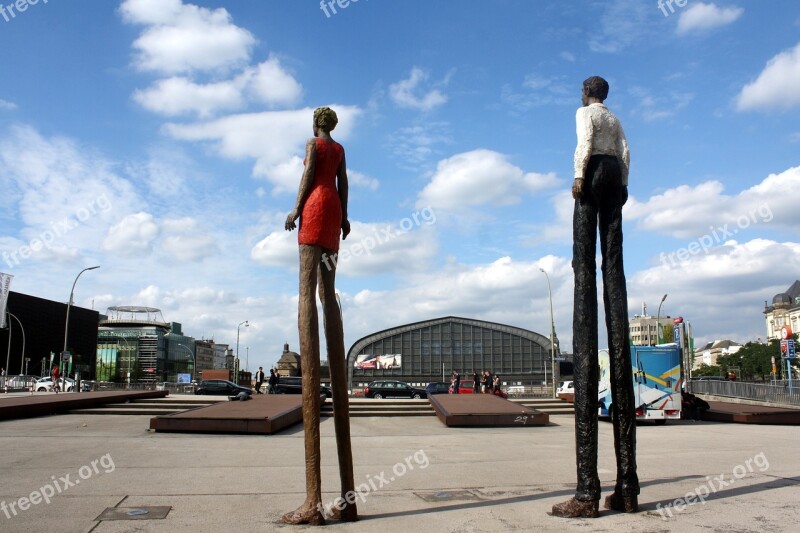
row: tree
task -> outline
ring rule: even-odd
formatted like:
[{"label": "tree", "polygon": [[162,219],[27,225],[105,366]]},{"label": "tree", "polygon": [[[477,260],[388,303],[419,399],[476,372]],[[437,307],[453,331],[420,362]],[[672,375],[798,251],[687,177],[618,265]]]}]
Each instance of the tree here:
[{"label": "tree", "polygon": [[780,344],[778,340],[773,340],[766,344],[749,342],[743,346],[740,350],[734,353],[723,355],[718,358],[718,364],[725,373],[733,369],[738,369],[738,374],[741,379],[753,379],[757,376],[765,381],[768,380],[772,370],[771,358],[780,354]]},{"label": "tree", "polygon": [[697,369],[692,370],[692,377],[711,376],[722,376],[723,374],[722,368],[718,365],[709,365],[703,364]]}]

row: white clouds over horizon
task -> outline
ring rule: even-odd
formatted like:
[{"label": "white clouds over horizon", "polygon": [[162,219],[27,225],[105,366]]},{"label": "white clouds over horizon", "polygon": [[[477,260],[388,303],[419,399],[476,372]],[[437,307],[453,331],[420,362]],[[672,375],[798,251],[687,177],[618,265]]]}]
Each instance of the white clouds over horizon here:
[{"label": "white clouds over horizon", "polygon": [[446,86],[449,76],[443,81],[435,84],[425,92],[425,89],[421,87],[427,84],[430,75],[421,68],[413,67],[408,78],[390,85],[389,90],[390,97],[395,104],[400,107],[415,109],[422,111],[429,111],[436,107],[443,105],[448,101],[447,95],[440,91],[438,86]]}]

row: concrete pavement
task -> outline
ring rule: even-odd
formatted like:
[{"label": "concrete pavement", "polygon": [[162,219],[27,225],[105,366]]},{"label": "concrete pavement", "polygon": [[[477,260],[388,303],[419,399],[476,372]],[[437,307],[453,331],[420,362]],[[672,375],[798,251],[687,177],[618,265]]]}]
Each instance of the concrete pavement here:
[{"label": "concrete pavement", "polygon": [[[575,481],[573,417],[559,416],[547,427],[481,428],[447,428],[434,417],[353,418],[351,422],[356,475],[364,501],[357,503],[363,520],[352,524],[329,523],[328,528],[342,532],[469,531],[793,531],[800,518],[797,502],[800,491],[800,432],[793,426],[762,426],[686,421],[661,426],[641,425],[637,429],[639,474],[642,485],[639,514],[630,515],[602,510],[599,519],[567,520],[547,515],[552,505],[573,495]],[[61,415],[0,422],[0,473],[0,531],[116,532],[139,531],[190,532],[307,530],[305,526],[283,526],[278,517],[301,504],[304,493],[302,426],[298,425],[271,436],[186,435],[148,432],[149,416]],[[322,419],[323,501],[332,502],[337,494],[337,470],[333,420]],[[131,521],[95,521],[106,508],[138,508],[142,506],[171,506],[166,518]],[[600,422],[600,473],[605,495],[613,488],[614,470],[611,424]]]}]

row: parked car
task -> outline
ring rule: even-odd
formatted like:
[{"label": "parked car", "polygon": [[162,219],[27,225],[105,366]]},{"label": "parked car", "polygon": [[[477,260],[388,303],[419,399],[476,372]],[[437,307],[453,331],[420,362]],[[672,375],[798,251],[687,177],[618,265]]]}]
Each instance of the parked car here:
[{"label": "parked car", "polygon": [[195,394],[200,395],[218,395],[233,396],[237,395],[241,392],[252,394],[252,390],[246,387],[239,385],[227,380],[221,380],[214,379],[210,380],[202,380],[195,391]]},{"label": "parked car", "polygon": [[[302,394],[302,377],[297,377],[281,376],[277,385],[276,386],[276,394]],[[332,390],[328,385],[320,384],[320,391],[328,398],[332,397]]]},{"label": "parked car", "polygon": [[[474,392],[473,385],[474,387],[474,380],[470,379],[462,379],[459,384],[459,394],[473,394]],[[452,393],[452,386],[448,386],[448,391]]]},{"label": "parked car", "polygon": [[573,381],[562,381],[557,389],[557,394],[559,397],[563,394],[567,394],[574,395],[574,386]]},{"label": "parked car", "polygon": [[427,394],[426,390],[413,387],[404,382],[391,380],[372,381],[364,390],[364,397],[379,399],[384,398],[412,398],[414,399],[427,398]]},{"label": "parked car", "polygon": [[[37,380],[35,384],[35,390],[38,392],[53,392],[54,385],[51,377],[42,377]],[[66,387],[66,392],[70,392],[74,389],[75,383],[72,378],[66,378],[66,386],[63,381],[63,378],[58,378],[58,388],[63,391]]]},{"label": "parked car", "polygon": [[448,394],[450,391],[450,384],[445,382],[432,382],[427,385],[425,390],[429,396],[439,394]]}]

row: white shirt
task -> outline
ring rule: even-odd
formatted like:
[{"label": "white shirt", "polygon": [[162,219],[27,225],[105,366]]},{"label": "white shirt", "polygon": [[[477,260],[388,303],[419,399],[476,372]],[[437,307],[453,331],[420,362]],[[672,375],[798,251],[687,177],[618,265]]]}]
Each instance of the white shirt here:
[{"label": "white shirt", "polygon": [[574,174],[576,178],[584,177],[587,164],[592,155],[612,155],[618,158],[622,172],[622,184],[627,186],[630,161],[629,149],[622,125],[615,115],[611,112],[601,103],[593,103],[588,106],[578,108],[576,115],[576,129],[578,142],[574,157]]}]

